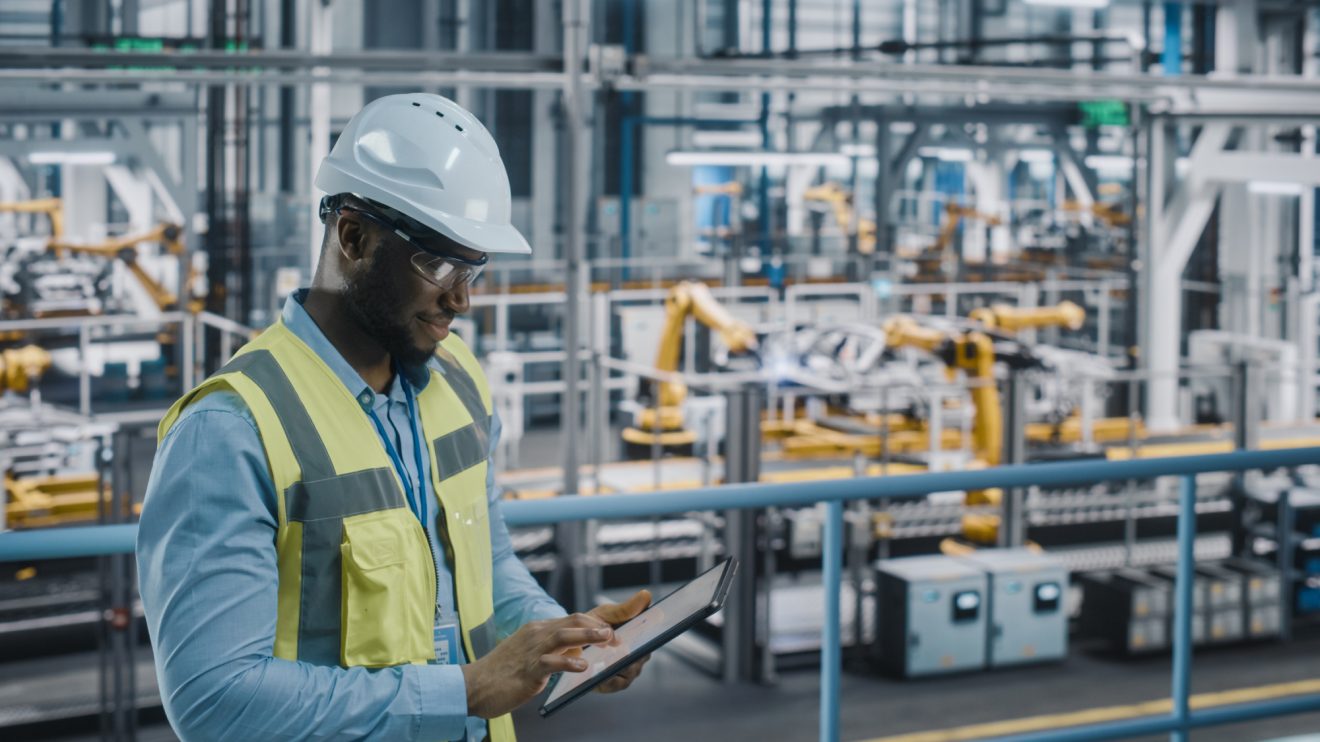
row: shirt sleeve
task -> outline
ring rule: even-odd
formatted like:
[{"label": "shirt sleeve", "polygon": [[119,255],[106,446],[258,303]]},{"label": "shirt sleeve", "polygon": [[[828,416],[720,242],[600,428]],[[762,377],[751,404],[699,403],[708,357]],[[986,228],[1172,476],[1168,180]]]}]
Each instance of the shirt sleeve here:
[{"label": "shirt sleeve", "polygon": [[183,740],[244,739],[455,739],[463,737],[467,712],[464,680],[459,666],[414,665],[377,669],[327,667],[273,657],[277,607],[276,500],[259,434],[241,399],[231,392],[216,392],[193,404],[164,438],[154,462],[141,515],[137,549],[140,591],[152,641],[164,707],[174,729]]},{"label": "shirt sleeve", "polygon": [[498,635],[501,640],[516,632],[519,628],[530,621],[558,618],[568,615],[566,611],[545,592],[516,554],[502,512],[502,490],[495,482],[494,458],[502,428],[498,415],[493,415],[488,455],[487,483],[493,564],[494,613]]}]

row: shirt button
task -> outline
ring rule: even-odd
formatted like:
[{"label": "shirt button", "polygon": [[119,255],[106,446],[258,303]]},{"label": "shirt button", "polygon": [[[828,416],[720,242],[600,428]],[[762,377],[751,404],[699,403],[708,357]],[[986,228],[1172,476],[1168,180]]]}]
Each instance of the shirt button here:
[{"label": "shirt button", "polygon": [[370,405],[372,400],[370,394],[364,391],[359,398],[360,403],[364,406]]}]

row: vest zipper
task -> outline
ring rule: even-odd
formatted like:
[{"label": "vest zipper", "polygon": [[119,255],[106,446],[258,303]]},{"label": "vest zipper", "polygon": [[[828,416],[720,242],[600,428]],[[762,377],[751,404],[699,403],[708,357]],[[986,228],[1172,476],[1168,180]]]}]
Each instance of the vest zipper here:
[{"label": "vest zipper", "polygon": [[428,552],[432,562],[433,567],[435,596],[433,603],[434,607],[434,613],[433,626],[439,621],[440,615],[440,608],[438,604],[440,587],[440,583],[438,565],[436,558],[435,548],[431,538],[429,529],[426,524],[422,524],[428,548]]}]

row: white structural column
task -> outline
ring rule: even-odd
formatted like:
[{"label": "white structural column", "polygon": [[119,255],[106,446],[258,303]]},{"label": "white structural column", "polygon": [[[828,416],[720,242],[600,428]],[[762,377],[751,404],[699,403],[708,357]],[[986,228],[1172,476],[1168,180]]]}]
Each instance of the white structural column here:
[{"label": "white structural column", "polygon": [[[315,83],[310,86],[309,101],[310,147],[308,161],[309,170],[308,183],[312,184],[321,160],[330,150],[331,87],[329,83]],[[309,43],[311,54],[328,54],[332,51],[333,9],[329,0],[309,0],[307,4],[309,24]],[[315,272],[320,251],[321,231],[318,211],[320,198],[323,194],[313,186],[309,221],[309,266],[308,281]],[[329,74],[329,69],[322,67],[312,69],[315,74]]]},{"label": "white structural column", "polygon": [[1222,152],[1232,128],[1223,124],[1212,124],[1204,128],[1189,157],[1189,178],[1166,205],[1164,199],[1166,148],[1168,144],[1163,122],[1158,121],[1153,125],[1148,162],[1152,187],[1147,206],[1150,244],[1147,278],[1147,326],[1145,356],[1150,376],[1147,399],[1147,425],[1153,431],[1167,431],[1178,427],[1177,401],[1182,319],[1182,272],[1213,210],[1220,191],[1220,182],[1197,177],[1196,165],[1203,159]]},{"label": "white structural column", "polygon": [[[1226,329],[1256,337],[1265,331],[1261,310],[1264,266],[1258,256],[1264,250],[1252,228],[1248,184],[1292,184],[1306,188],[1320,187],[1320,170],[1313,166],[1314,159],[1290,153],[1224,151],[1233,128],[1226,124],[1206,125],[1189,158],[1188,176],[1166,208],[1158,208],[1153,195],[1149,209],[1153,222],[1148,291],[1150,299],[1146,353],[1152,376],[1147,404],[1148,426],[1154,431],[1166,431],[1178,425],[1177,396],[1182,317],[1181,275],[1219,198],[1223,194],[1221,260],[1226,268],[1241,264],[1242,285],[1226,287],[1243,293],[1247,308],[1224,319]],[[1152,153],[1151,166],[1158,169],[1160,158]]]}]

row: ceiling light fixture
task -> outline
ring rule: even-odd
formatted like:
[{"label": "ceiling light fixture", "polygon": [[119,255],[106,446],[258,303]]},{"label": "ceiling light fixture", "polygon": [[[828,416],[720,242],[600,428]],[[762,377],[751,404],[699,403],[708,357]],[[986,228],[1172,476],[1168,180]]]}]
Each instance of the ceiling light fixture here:
[{"label": "ceiling light fixture", "polygon": [[113,164],[116,159],[116,153],[109,151],[85,151],[71,152],[49,151],[38,151],[27,154],[27,160],[33,164],[44,165],[106,165]]},{"label": "ceiling light fixture", "polygon": [[1025,4],[1035,6],[1065,8],[1092,9],[1106,8],[1109,4],[1109,0],[1025,0]]},{"label": "ceiling light fixture", "polygon": [[818,152],[733,151],[685,151],[675,150],[666,154],[666,163],[676,166],[698,166],[705,165],[728,166],[811,166],[826,167],[831,166],[844,167],[850,164],[849,157],[840,153]]},{"label": "ceiling light fixture", "polygon": [[944,162],[970,162],[973,158],[972,150],[965,148],[943,147],[922,147],[918,149],[918,155],[924,158],[934,158]]}]

